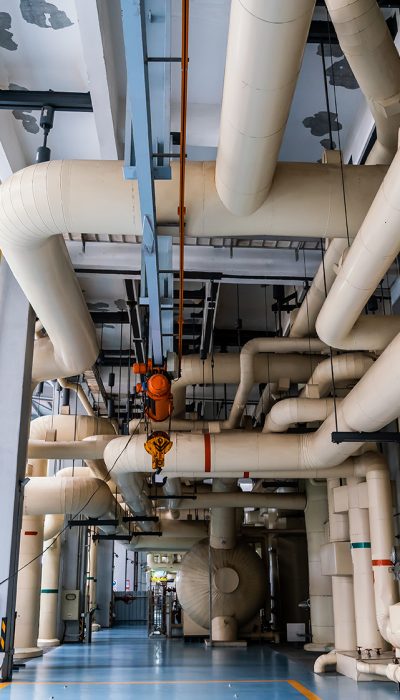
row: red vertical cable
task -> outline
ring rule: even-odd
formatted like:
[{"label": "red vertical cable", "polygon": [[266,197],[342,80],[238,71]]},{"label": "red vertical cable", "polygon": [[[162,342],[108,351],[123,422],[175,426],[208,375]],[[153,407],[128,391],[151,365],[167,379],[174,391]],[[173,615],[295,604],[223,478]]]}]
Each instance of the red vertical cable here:
[{"label": "red vertical cable", "polygon": [[184,303],[184,250],[185,228],[185,182],[186,160],[186,131],[187,109],[188,61],[189,12],[189,0],[182,0],[182,39],[181,62],[181,109],[180,132],[180,162],[179,185],[179,206],[178,210],[179,218],[180,265],[179,276],[179,305],[178,328],[178,342],[179,374],[180,376],[183,350],[183,325]]}]

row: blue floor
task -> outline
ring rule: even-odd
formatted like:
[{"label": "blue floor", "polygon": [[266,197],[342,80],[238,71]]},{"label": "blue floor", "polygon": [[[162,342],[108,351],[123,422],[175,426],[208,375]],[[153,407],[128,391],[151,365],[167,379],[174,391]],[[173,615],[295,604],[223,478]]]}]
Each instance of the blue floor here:
[{"label": "blue floor", "polygon": [[143,629],[128,627],[120,627],[95,633],[93,645],[65,645],[49,652],[42,658],[31,661],[15,675],[13,683],[0,686],[0,700],[112,700],[179,700],[249,699],[284,700],[330,700],[359,698],[363,700],[383,700],[400,697],[395,685],[388,682],[370,682],[357,684],[344,677],[335,675],[315,676],[304,664],[291,660],[267,645],[254,645],[246,649],[206,649],[200,644],[185,644],[180,640],[148,640]]}]

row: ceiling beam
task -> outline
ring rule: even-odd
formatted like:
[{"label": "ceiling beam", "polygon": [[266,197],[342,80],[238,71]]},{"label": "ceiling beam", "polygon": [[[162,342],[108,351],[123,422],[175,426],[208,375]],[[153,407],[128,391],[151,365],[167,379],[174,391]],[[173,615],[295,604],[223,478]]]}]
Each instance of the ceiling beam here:
[{"label": "ceiling beam", "polygon": [[59,111],[82,112],[93,112],[91,97],[90,93],[49,91],[15,90],[0,90],[0,110],[40,110],[45,106],[50,106]]}]

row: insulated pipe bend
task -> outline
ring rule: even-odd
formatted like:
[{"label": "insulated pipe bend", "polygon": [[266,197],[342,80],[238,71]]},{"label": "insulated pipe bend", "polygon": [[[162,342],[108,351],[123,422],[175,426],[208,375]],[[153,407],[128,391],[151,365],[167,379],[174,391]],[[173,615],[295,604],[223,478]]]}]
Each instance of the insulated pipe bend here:
[{"label": "insulated pipe bend", "polygon": [[376,123],[377,143],[366,162],[390,163],[397,150],[397,138],[400,125],[400,59],[383,15],[376,0],[325,0],[341,46],[360,87],[367,100]]},{"label": "insulated pipe bend", "polygon": [[307,397],[311,389],[316,388],[320,399],[325,396],[330,392],[333,382],[337,384],[344,381],[349,381],[359,379],[363,376],[373,364],[374,359],[361,353],[349,353],[324,360],[317,366],[303,390],[300,393],[300,397]]},{"label": "insulated pipe bend", "polygon": [[231,429],[239,426],[248,398],[249,393],[254,383],[254,364],[256,355],[267,352],[280,354],[289,352],[308,353],[327,353],[328,349],[322,342],[317,339],[275,338],[255,338],[245,344],[242,349],[240,355],[240,381],[228,420],[224,421],[223,426],[226,429]]},{"label": "insulated pipe bend", "polygon": [[236,215],[250,214],[259,208],[266,198],[270,189],[299,71],[316,0],[275,0],[267,3],[263,0],[232,0],[222,103],[220,134],[216,167],[216,186],[220,197],[225,206]]},{"label": "insulated pipe bend", "polygon": [[[263,429],[263,433],[282,433],[287,431],[291,425],[298,423],[304,423],[318,421],[322,422],[331,414],[335,407],[335,403],[334,399],[319,399],[297,398],[284,399],[276,403],[271,409],[266,418]],[[336,398],[336,404],[340,406],[341,400]]]},{"label": "insulated pipe bend", "polygon": [[317,335],[328,345],[345,350],[358,350],[381,351],[390,343],[400,330],[400,316],[360,316],[366,304],[400,251],[400,240],[398,234],[400,223],[400,153],[398,151],[353,243],[346,256],[316,322]]}]

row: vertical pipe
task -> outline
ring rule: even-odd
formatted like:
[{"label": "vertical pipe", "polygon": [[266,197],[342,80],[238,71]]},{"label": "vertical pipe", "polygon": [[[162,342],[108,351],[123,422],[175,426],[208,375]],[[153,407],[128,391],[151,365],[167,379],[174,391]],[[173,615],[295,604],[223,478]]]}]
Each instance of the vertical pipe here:
[{"label": "vertical pipe", "polygon": [[48,541],[45,541],[44,546],[45,550],[43,554],[42,567],[42,576],[40,606],[39,631],[38,646],[44,648],[57,646],[61,643],[57,637],[57,619],[58,599],[59,575],[61,548],[61,538],[57,536]]},{"label": "vertical pipe", "polygon": [[349,519],[350,537],[354,576],[354,593],[357,645],[362,650],[380,648],[384,648],[384,642],[377,628],[373,581],[369,520],[368,509],[359,507],[359,493],[357,486],[361,480],[353,477],[347,479],[349,504]]}]

